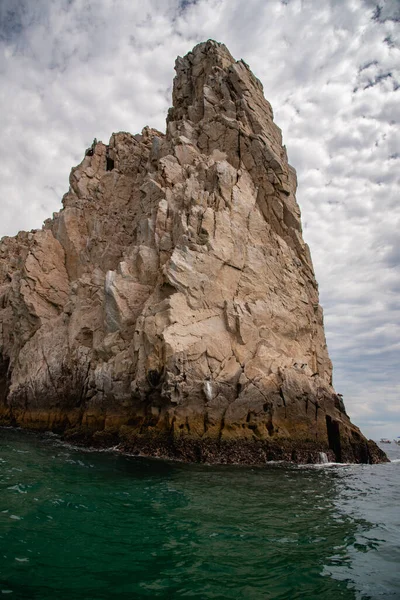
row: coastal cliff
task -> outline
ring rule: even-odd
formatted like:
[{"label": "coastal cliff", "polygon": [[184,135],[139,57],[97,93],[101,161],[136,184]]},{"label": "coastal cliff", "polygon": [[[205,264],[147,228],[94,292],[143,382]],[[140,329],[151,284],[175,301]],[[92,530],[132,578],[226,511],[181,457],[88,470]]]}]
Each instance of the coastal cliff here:
[{"label": "coastal cliff", "polygon": [[95,141],[79,165],[71,170],[69,191],[64,196],[62,210],[46,221],[42,229],[0,240],[0,423],[59,432],[67,439],[97,446],[117,445],[125,451],[194,461],[260,463],[270,460],[319,462],[321,453],[338,462],[378,462],[386,460],[384,453],[349,421],[341,398],[332,388],[332,367],[327,351],[317,285],[308,248],[302,237],[299,207],[296,202],[296,173],[289,164],[279,128],[274,124],[271,106],[264,98],[262,86],[243,61],[236,62],[224,45],[209,40],[176,62],[172,109],[168,113],[166,134],[146,127],[140,135],[113,133],[108,145]]}]

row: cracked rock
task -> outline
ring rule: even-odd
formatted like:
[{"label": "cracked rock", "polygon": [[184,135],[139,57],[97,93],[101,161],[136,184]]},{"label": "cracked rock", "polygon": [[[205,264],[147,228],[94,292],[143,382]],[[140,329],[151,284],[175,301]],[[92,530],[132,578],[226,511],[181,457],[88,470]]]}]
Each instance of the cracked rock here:
[{"label": "cracked rock", "polygon": [[107,145],[95,141],[78,166],[73,168],[61,211],[45,222],[42,230],[4,238],[0,242],[0,422],[30,428],[63,432],[66,438],[91,444],[117,438],[122,449],[145,454],[211,462],[262,462],[275,459],[317,462],[322,451],[335,461],[374,462],[385,460],[384,454],[351,423],[332,386],[332,368],[327,349],[318,292],[308,247],[303,240],[294,169],[289,165],[280,130],[274,122],[272,108],[263,95],[262,85],[243,61],[236,62],[225,46],[210,40],[196,46],[186,57],[177,58],[172,107],[168,113],[166,134],[147,127],[138,135],[114,133]]}]

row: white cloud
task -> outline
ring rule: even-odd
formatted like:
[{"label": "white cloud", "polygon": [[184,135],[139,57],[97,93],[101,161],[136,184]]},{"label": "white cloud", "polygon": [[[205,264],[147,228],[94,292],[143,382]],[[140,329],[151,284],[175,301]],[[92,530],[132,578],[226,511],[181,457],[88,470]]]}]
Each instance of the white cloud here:
[{"label": "white cloud", "polygon": [[135,133],[147,124],[163,130],[170,100],[174,60],[198,42],[211,37],[225,43],[236,58],[244,58],[264,84],[265,95],[272,104],[277,123],[282,129],[290,160],[298,171],[299,185],[298,198],[302,211],[305,237],[311,247],[325,315],[328,342],[335,369],[335,385],[344,395],[349,414],[372,436],[394,435],[394,428],[400,429],[398,374],[400,263],[399,225],[400,95],[400,12],[398,0],[332,0],[322,3],[315,0],[198,0],[194,2],[171,0],[121,0],[111,3],[107,0],[3,0],[0,6],[0,95],[2,107],[0,122],[2,134],[0,196],[1,209],[0,235],[15,234],[18,229],[36,227],[56,210],[67,187],[70,168],[79,162],[94,137],[107,141],[113,131],[126,130]]}]

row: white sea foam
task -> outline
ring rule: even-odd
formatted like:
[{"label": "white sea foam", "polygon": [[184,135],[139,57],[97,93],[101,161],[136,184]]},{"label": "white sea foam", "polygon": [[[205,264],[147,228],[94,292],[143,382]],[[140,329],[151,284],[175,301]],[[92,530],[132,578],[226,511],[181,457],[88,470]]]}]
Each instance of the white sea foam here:
[{"label": "white sea foam", "polygon": [[328,464],[329,462],[327,455],[325,452],[320,452],[319,455],[320,464]]},{"label": "white sea foam", "polygon": [[302,464],[296,465],[300,468],[313,468],[311,469],[320,468],[318,469],[324,468],[339,467],[356,466],[355,464],[351,463],[325,462],[327,463],[322,463]]},{"label": "white sea foam", "polygon": [[16,491],[21,494],[26,494],[27,492],[28,491],[24,490],[22,485],[21,484],[17,484],[13,486],[10,486],[6,489]]}]

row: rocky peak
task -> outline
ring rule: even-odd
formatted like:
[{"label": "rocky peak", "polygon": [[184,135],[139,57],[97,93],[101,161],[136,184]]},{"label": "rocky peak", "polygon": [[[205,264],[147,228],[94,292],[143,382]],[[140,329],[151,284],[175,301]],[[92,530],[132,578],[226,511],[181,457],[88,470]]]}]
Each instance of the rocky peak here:
[{"label": "rocky peak", "polygon": [[[173,106],[168,113],[167,124],[167,134],[173,135],[179,130],[190,131],[195,140],[204,135],[199,147],[203,149],[207,148],[204,138],[211,138],[211,143],[216,140],[216,132],[210,136],[208,131],[210,123],[226,125],[247,136],[263,136],[273,143],[278,157],[282,154],[282,142],[280,129],[273,123],[273,115],[271,107],[264,97],[262,84],[253,74],[243,60],[235,61],[225,46],[214,41],[210,40],[198,45],[183,58],[178,57],[175,67],[176,73],[173,89]],[[239,148],[236,149],[238,153],[233,161],[236,165],[239,159]]]},{"label": "rocky peak", "polygon": [[204,116],[208,97],[212,100],[216,101],[218,72],[223,73],[224,78],[229,68],[235,61],[225,46],[214,41],[210,40],[199,44],[183,58],[177,57],[175,65],[176,74],[173,85],[173,105],[168,114],[168,121],[190,120],[193,124],[199,122]]},{"label": "rocky peak", "polygon": [[321,452],[336,460],[371,462],[385,459],[376,446],[366,440],[346,415],[342,401],[332,387],[332,368],[325,341],[322,311],[308,247],[302,238],[299,208],[296,201],[296,176],[288,161],[269,103],[263,97],[262,86],[243,61],[235,61],[224,45],[211,41],[197,45],[186,57],[177,59],[172,106],[168,114],[166,135],[147,127],[139,134],[115,133],[107,145],[95,140],[78,166],[72,169],[61,212],[46,221],[43,230],[5,239],[0,246],[0,418],[4,423],[61,431],[69,439],[99,445],[118,444],[122,450],[213,462],[262,462],[269,460],[318,461]]}]

